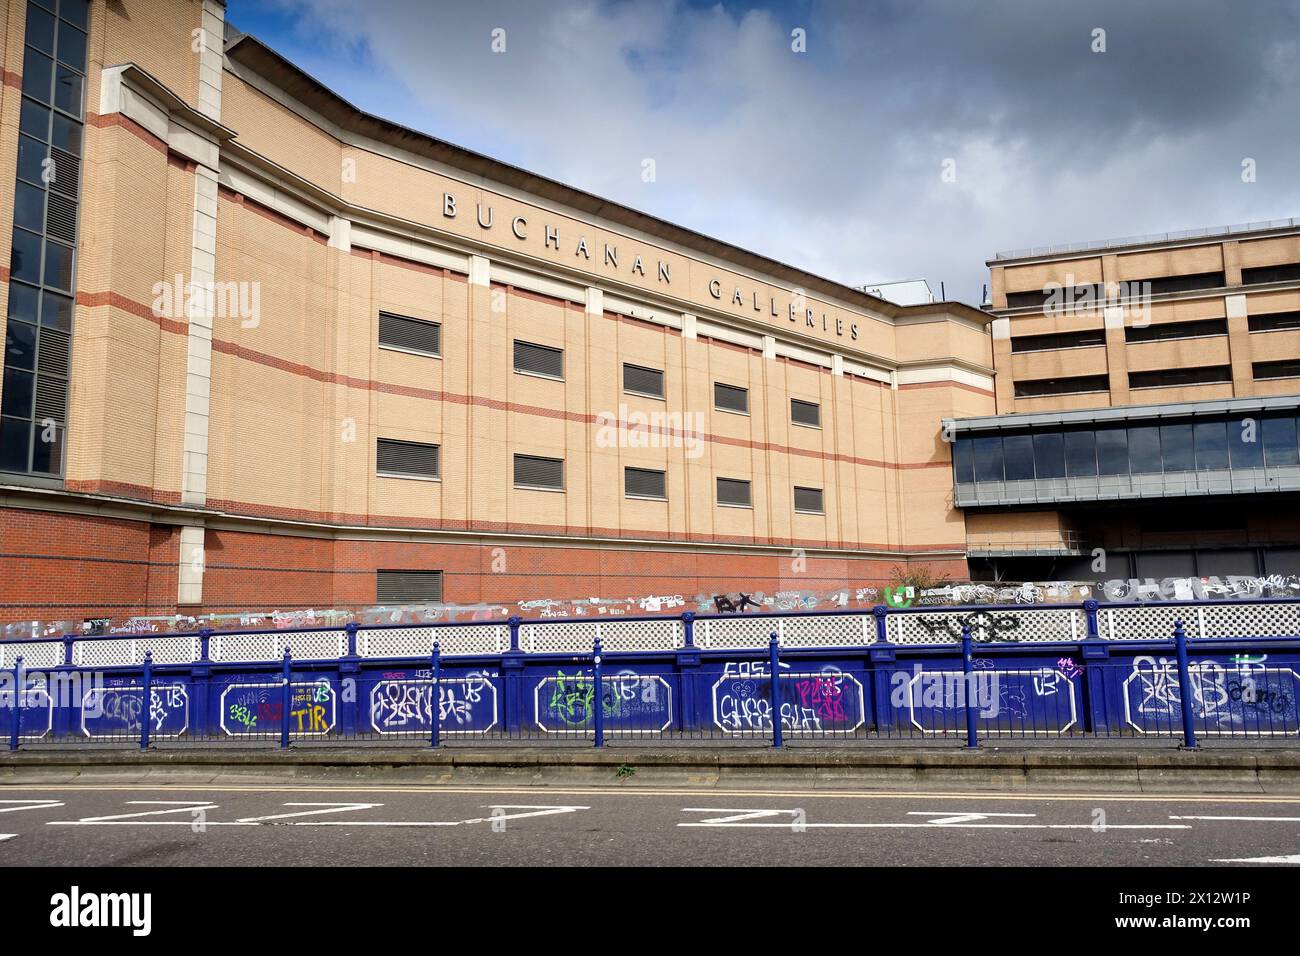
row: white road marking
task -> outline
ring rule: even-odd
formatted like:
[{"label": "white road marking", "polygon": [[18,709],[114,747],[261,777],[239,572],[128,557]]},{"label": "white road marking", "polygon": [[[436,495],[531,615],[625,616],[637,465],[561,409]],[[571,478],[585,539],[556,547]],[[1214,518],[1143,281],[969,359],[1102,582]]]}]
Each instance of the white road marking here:
[{"label": "white road marking", "polygon": [[942,811],[908,811],[906,815],[914,815],[936,817],[942,818],[929,821],[932,825],[948,825],[970,823],[980,821],[994,817],[1005,818],[1015,817],[1022,818],[1032,818],[1038,815],[1030,813],[992,813],[968,812],[955,815]]},{"label": "white road marking", "polygon": [[0,804],[21,804],[17,806],[6,806],[0,807],[0,813],[14,812],[23,810],[60,807],[66,805],[59,801],[52,800],[14,799],[2,799]]},{"label": "white road marking", "polygon": [[285,803],[285,807],[317,807],[323,809],[318,809],[238,819],[237,823],[262,823],[270,821],[332,813],[345,812],[382,807],[380,803],[314,803]]},{"label": "white road marking", "polygon": [[163,805],[171,807],[167,809],[83,818],[76,821],[49,821],[46,825],[164,825],[169,824],[176,825],[191,826],[193,821],[143,821],[138,818],[186,812],[216,810],[219,806],[210,802],[153,800],[126,801],[127,805]]},{"label": "white road marking", "polygon": [[[988,823],[973,822],[991,816],[1033,817],[1035,814],[982,814],[968,813],[928,822],[805,822],[798,824],[798,829],[826,828],[831,829],[919,829],[923,828],[946,829],[966,829],[1099,830],[1094,824]],[[731,816],[679,823],[678,827],[757,828],[795,830],[794,822],[741,822],[755,819],[799,812],[790,810],[752,810],[709,808],[683,808],[682,812],[734,814]],[[1189,824],[1110,824],[1100,830],[1184,830],[1193,829]],[[923,815],[934,815],[933,812],[911,811]]]},{"label": "white road marking", "polygon": [[19,834],[0,834],[0,842],[3,842],[12,839]]},{"label": "white road marking", "polygon": [[1243,816],[1175,816],[1171,815],[1169,819],[1183,820],[1228,821],[1251,822],[1300,822],[1300,817],[1265,817]]},{"label": "white road marking", "polygon": [[1233,859],[1220,859],[1210,860],[1214,862],[1249,863],[1272,864],[1300,864],[1300,855],[1291,855],[1287,856],[1281,856]]}]

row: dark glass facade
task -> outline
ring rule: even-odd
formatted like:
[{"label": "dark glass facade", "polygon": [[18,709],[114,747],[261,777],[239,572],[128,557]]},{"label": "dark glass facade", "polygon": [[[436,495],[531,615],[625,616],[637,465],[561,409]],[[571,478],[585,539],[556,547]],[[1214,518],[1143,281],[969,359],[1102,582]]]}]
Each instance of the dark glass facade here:
[{"label": "dark glass facade", "polygon": [[89,0],[31,0],[27,3],[13,236],[0,411],[0,471],[57,477],[63,472],[75,279],[89,12]]}]

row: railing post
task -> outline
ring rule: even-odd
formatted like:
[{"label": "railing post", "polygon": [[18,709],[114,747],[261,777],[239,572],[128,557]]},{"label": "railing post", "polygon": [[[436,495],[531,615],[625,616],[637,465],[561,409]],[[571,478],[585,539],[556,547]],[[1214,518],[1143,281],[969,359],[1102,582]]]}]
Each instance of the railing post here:
[{"label": "railing post", "polygon": [[150,728],[153,674],[152,651],[146,651],[143,663],[141,719],[140,747],[141,751],[148,751],[150,742]]},{"label": "railing post", "polygon": [[691,611],[684,611],[681,616],[684,626],[684,648],[694,648],[694,625],[695,613]]},{"label": "railing post", "polygon": [[1174,633],[1179,679],[1179,695],[1184,737],[1184,748],[1194,750],[1197,746],[1193,716],[1193,690],[1191,683],[1185,631],[1181,618],[1175,620]]},{"label": "railing post", "polygon": [[770,632],[769,648],[771,715],[773,727],[773,748],[779,748],[783,747],[783,731],[781,713],[779,674],[780,657],[778,636],[776,631]]},{"label": "railing post", "polygon": [[601,639],[596,637],[593,644],[593,671],[594,691],[593,706],[594,746],[599,748],[604,746],[603,680],[602,653]]},{"label": "railing post", "polygon": [[63,637],[63,666],[71,666],[74,662],[74,643],[76,636],[75,634],[65,634]]},{"label": "railing post", "polygon": [[291,655],[290,648],[286,645],[283,652],[282,691],[282,714],[280,744],[281,749],[287,749],[290,744],[290,713],[292,696],[291,679]]},{"label": "railing post", "polygon": [[1096,599],[1089,598],[1083,602],[1082,606],[1086,617],[1086,639],[1091,640],[1099,639],[1098,614],[1099,603]]},{"label": "railing post", "polygon": [[877,605],[871,610],[875,620],[876,638],[877,643],[887,643],[887,615],[890,609],[885,605]]},{"label": "railing post", "polygon": [[439,738],[440,730],[440,697],[439,690],[440,668],[440,644],[435,640],[433,644],[431,659],[431,679],[430,712],[431,733],[430,744],[431,748],[437,748],[440,742]]},{"label": "railing post", "polygon": [[25,679],[23,671],[23,656],[15,657],[13,692],[13,711],[9,747],[10,751],[16,751],[19,747],[21,707]]},{"label": "railing post", "polygon": [[976,711],[971,699],[974,695],[974,684],[973,641],[969,624],[963,624],[961,643],[965,684],[964,699],[968,749],[977,749],[979,745],[977,731]]},{"label": "railing post", "polygon": [[520,650],[519,637],[519,630],[522,619],[518,616],[511,616],[507,622],[509,628],[510,642],[510,651],[517,652]]},{"label": "railing post", "polygon": [[355,622],[351,622],[345,625],[346,637],[346,657],[353,658],[357,656],[357,636],[358,626]]},{"label": "railing post", "polygon": [[208,628],[204,628],[199,630],[199,662],[210,662],[210,644],[212,633],[212,629]]}]

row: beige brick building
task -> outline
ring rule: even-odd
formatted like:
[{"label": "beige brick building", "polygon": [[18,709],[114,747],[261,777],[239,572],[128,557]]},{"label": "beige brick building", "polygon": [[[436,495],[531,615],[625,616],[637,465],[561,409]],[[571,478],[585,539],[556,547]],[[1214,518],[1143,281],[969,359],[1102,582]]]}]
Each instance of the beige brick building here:
[{"label": "beige brick building", "polygon": [[[333,606],[438,598],[463,603],[603,595],[727,593],[885,583],[895,565],[921,564],[965,576],[968,527],[953,499],[953,466],[940,422],[995,414],[994,369],[1014,365],[1005,336],[989,338],[989,313],[951,302],[902,307],[362,112],[259,42],[227,27],[219,0],[0,0],[0,201],[1,323],[7,340],[0,424],[0,617],[14,619]],[[1009,267],[994,270],[998,313],[1027,280]],[[1230,336],[1205,358],[1251,380]],[[1084,327],[1015,317],[1037,333]],[[1177,300],[1166,318],[1193,320],[1199,306]],[[1232,269],[1263,260],[1240,244]]]}]

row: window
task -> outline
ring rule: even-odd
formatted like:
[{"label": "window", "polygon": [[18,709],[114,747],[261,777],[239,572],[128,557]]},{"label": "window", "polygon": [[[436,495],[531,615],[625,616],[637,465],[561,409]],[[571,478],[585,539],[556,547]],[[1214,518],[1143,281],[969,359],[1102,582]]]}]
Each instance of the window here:
[{"label": "window", "polygon": [[1194,449],[1193,428],[1192,424],[1168,424],[1160,426],[1160,439],[1163,468],[1165,473],[1188,471],[1194,470]]},{"label": "window", "polygon": [[1228,421],[1228,445],[1232,469],[1258,468],[1263,466],[1263,446],[1260,440],[1260,421],[1254,418],[1247,418],[1240,421]]},{"label": "window", "polygon": [[1013,353],[1105,346],[1105,332],[1101,329],[1076,332],[1022,336],[1011,338],[1011,350]]},{"label": "window", "polygon": [[1125,327],[1125,338],[1127,342],[1141,342],[1223,335],[1227,334],[1227,319],[1213,319],[1207,320],[1153,324],[1140,327]]},{"label": "window", "polygon": [[719,505],[743,507],[751,507],[751,481],[725,478],[717,478],[717,500]]},{"label": "window", "polygon": [[1030,434],[1022,435],[1005,435],[1002,440],[1002,455],[1006,480],[1032,480],[1035,476],[1035,468],[1033,438]]},{"label": "window", "polygon": [[1206,366],[1201,367],[1134,372],[1129,372],[1129,388],[1134,389],[1193,385],[1231,382],[1231,366]]},{"label": "window", "polygon": [[824,499],[823,489],[794,486],[794,510],[801,513],[824,514]]},{"label": "window", "polygon": [[1064,432],[1065,468],[1067,477],[1092,477],[1098,474],[1097,452],[1094,432],[1090,430]]},{"label": "window", "polygon": [[1247,285],[1252,284],[1283,282],[1288,282],[1300,280],[1300,263],[1283,264],[1243,269],[1241,269],[1242,283]]},{"label": "window", "polygon": [[1092,392],[1104,392],[1109,390],[1109,380],[1107,375],[1096,375],[1050,379],[1021,381],[1014,384],[1015,397],[1024,398]]},{"label": "window", "polygon": [[1300,310],[1291,312],[1269,313],[1248,316],[1248,327],[1250,332],[1300,329]]},{"label": "window", "polygon": [[998,436],[984,436],[974,439],[975,478],[976,482],[997,481],[1004,481],[1002,438]]},{"label": "window", "polygon": [[959,439],[953,443],[953,457],[954,479],[956,483],[968,483],[974,481],[974,469],[973,444],[972,439]]},{"label": "window", "polygon": [[748,414],[748,393],[747,389],[719,383],[714,383],[714,401],[715,409],[739,413]]},{"label": "window", "polygon": [[666,473],[661,470],[644,469],[632,467],[625,467],[625,496],[631,498],[645,498],[666,500]]},{"label": "window", "polygon": [[1229,467],[1227,422],[1196,422],[1193,427],[1196,467],[1198,471],[1225,469]]},{"label": "window", "polygon": [[1116,428],[1100,428],[1095,431],[1099,476],[1123,475],[1128,474],[1128,434],[1126,429],[1118,427]]},{"label": "window", "polygon": [[72,291],[75,279],[82,134],[83,92],[87,55],[88,0],[42,0],[27,4],[19,114],[13,236],[10,269],[9,314],[3,360],[4,397],[0,413],[0,470],[57,477],[63,470],[73,299],[50,290]]},{"label": "window", "polygon": [[1159,426],[1136,426],[1128,428],[1129,474],[1157,474],[1161,472],[1160,431]]},{"label": "window", "polygon": [[791,419],[793,423],[813,427],[821,427],[819,404],[791,398]]},{"label": "window", "polygon": [[1136,280],[1143,284],[1149,284],[1151,294],[1167,294],[1211,288],[1222,288],[1225,283],[1224,272],[1216,272],[1175,276],[1161,277],[1142,280]]},{"label": "window", "polygon": [[564,490],[564,460],[516,454],[514,458],[514,486],[518,488],[541,490]]},{"label": "window", "polygon": [[1061,433],[1041,433],[1033,435],[1035,474],[1038,479],[1064,477],[1064,445]]},{"label": "window", "polygon": [[1297,454],[1297,436],[1296,421],[1292,416],[1283,418],[1266,418],[1261,421],[1261,429],[1265,464],[1269,466],[1294,466],[1300,463]]},{"label": "window", "polygon": [[657,398],[664,398],[664,371],[624,363],[623,368],[623,390],[627,393]]},{"label": "window", "polygon": [[1252,368],[1253,379],[1260,380],[1291,378],[1300,377],[1300,359],[1253,363]]},{"label": "window", "polygon": [[376,468],[378,474],[388,476],[438,478],[440,461],[440,445],[385,439],[377,439]]},{"label": "window", "polygon": [[560,349],[516,340],[513,345],[514,368],[516,372],[563,380],[564,376],[564,351]]},{"label": "window", "polygon": [[1006,294],[1007,308],[1019,308],[1052,306],[1058,308],[1088,308],[1104,298],[1104,283],[1061,287],[1057,284],[1051,288],[1010,293]]},{"label": "window", "polygon": [[439,323],[382,312],[379,315],[379,345],[438,357],[441,353],[440,348],[441,327]]},{"label": "window", "polygon": [[443,601],[443,570],[378,570],[376,591],[378,604],[431,603],[439,603]]}]

